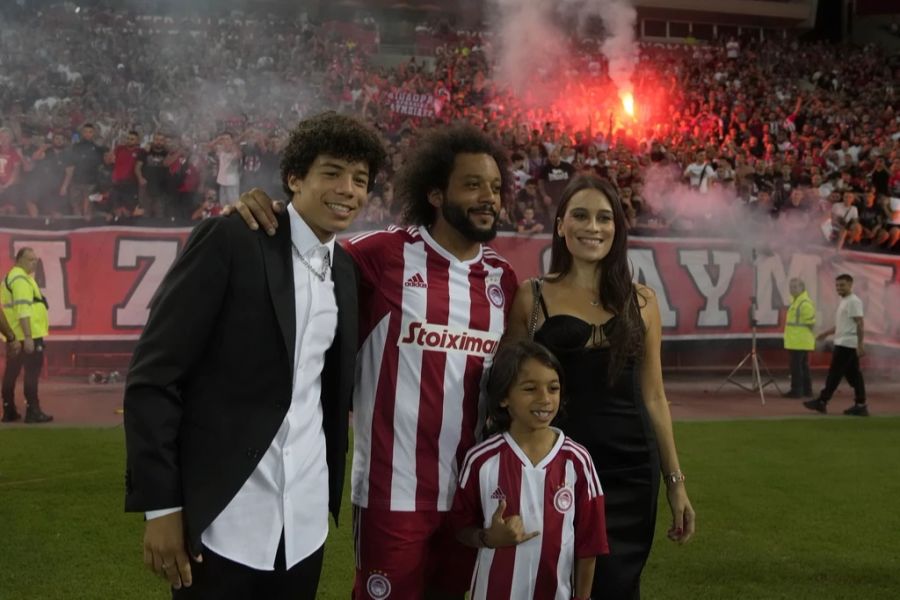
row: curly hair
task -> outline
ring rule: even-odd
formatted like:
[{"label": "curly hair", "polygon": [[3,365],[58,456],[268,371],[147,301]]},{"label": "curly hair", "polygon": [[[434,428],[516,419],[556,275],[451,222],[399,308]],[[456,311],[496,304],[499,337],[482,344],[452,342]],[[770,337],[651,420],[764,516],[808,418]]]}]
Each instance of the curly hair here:
[{"label": "curly hair", "polygon": [[486,431],[490,434],[507,431],[512,423],[508,409],[500,405],[509,395],[510,390],[515,386],[524,363],[529,359],[533,359],[556,372],[560,383],[560,402],[559,411],[563,412],[563,392],[564,378],[562,366],[557,359],[547,348],[536,342],[529,340],[522,340],[501,346],[494,359],[486,388],[488,426]]},{"label": "curly hair", "polygon": [[352,162],[365,162],[369,168],[368,191],[372,190],[377,175],[386,161],[387,153],[384,145],[376,131],[355,118],[329,111],[301,121],[291,133],[281,161],[281,177],[284,192],[290,197],[293,193],[287,183],[291,175],[301,179],[305,177],[317,157],[323,155]]},{"label": "curly hair", "polygon": [[436,221],[436,210],[428,201],[428,194],[436,189],[447,191],[456,156],[460,154],[487,154],[492,156],[498,165],[501,175],[501,198],[504,206],[508,203],[512,183],[507,152],[477,127],[464,124],[456,124],[451,126],[435,129],[427,133],[411,151],[395,179],[395,198],[401,203],[403,220],[406,224],[430,226]]},{"label": "curly hair", "polygon": [[[615,234],[609,253],[600,261],[598,301],[603,308],[619,317],[614,323],[609,336],[611,352],[608,375],[611,382],[615,381],[630,360],[640,360],[644,351],[644,329],[640,309],[647,299],[639,294],[632,280],[632,274],[627,255],[627,227],[625,211],[617,190],[609,181],[594,176],[580,175],[572,179],[562,193],[554,224],[560,223],[565,216],[570,200],[579,192],[585,190],[595,190],[607,198],[612,208]],[[549,272],[557,275],[547,280],[561,279],[571,270],[573,259],[564,239],[559,233],[558,227],[554,226],[552,235],[551,256]]]}]

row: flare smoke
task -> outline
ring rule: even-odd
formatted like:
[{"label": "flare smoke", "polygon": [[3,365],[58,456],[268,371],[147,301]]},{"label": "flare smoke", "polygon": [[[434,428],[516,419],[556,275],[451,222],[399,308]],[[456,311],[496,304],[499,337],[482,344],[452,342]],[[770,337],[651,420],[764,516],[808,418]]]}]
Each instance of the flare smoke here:
[{"label": "flare smoke", "polygon": [[[629,0],[492,0],[492,30],[494,34],[498,79],[517,92],[533,91],[536,78],[539,88],[543,82],[546,92],[552,93],[554,72],[570,63],[570,39],[573,32],[583,33],[589,20],[599,18],[604,25],[605,35],[600,50],[609,62],[609,75],[622,95],[632,91],[631,78],[637,58],[637,48],[635,40],[636,12]],[[575,31],[566,31],[567,24],[575,23]]]}]

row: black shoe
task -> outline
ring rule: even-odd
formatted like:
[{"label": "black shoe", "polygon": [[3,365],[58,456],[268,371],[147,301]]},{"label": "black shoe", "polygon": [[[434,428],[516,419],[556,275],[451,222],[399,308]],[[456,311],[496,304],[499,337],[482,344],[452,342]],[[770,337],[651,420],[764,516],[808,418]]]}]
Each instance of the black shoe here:
[{"label": "black shoe", "polygon": [[21,420],[21,415],[16,411],[14,407],[8,408],[4,407],[3,414],[0,418],[0,422],[6,423],[15,422]]},{"label": "black shoe", "polygon": [[791,391],[780,394],[785,398],[798,399],[805,397],[804,396],[797,392]]},{"label": "black shoe", "polygon": [[53,421],[53,417],[43,412],[39,410],[33,411],[26,411],[26,415],[24,421],[25,423],[29,423],[36,424],[45,423]]},{"label": "black shoe", "polygon": [[805,408],[824,414],[828,413],[827,412],[827,403],[820,399],[815,399],[806,401],[802,403]]},{"label": "black shoe", "polygon": [[865,403],[860,404],[855,404],[849,408],[843,411],[843,415],[856,416],[869,416],[869,412]]}]

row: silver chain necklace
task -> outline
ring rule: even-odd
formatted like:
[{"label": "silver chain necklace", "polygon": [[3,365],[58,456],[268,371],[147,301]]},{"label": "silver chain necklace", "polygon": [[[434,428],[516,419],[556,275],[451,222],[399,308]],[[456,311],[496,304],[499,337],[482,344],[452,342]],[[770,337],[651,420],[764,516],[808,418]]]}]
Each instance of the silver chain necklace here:
[{"label": "silver chain necklace", "polygon": [[298,257],[301,262],[320,282],[324,282],[326,278],[326,275],[329,269],[328,255],[327,251],[323,259],[323,265],[321,271],[317,271],[305,257],[298,251]]}]

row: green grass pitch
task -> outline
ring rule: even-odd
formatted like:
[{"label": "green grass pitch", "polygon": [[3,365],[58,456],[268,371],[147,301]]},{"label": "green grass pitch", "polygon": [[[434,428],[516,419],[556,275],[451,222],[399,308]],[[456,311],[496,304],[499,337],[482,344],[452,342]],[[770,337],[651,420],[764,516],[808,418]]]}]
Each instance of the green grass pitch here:
[{"label": "green grass pitch", "polygon": [[[699,523],[694,541],[680,548],[664,538],[670,514],[661,498],[656,542],[642,582],[644,599],[824,599],[871,600],[900,598],[900,418],[849,419],[832,417],[783,420],[675,423],[681,460]],[[0,429],[0,599],[55,599],[168,599],[166,585],[144,570],[141,560],[141,516],[122,512],[124,477],[123,433],[121,428],[105,429]],[[319,598],[348,599],[353,571],[349,502],[345,498],[342,525],[329,537]]]}]

